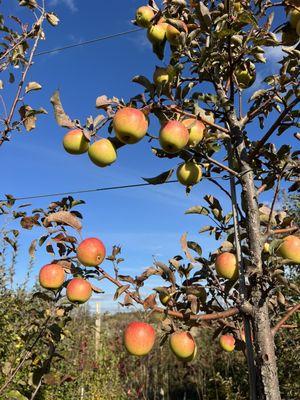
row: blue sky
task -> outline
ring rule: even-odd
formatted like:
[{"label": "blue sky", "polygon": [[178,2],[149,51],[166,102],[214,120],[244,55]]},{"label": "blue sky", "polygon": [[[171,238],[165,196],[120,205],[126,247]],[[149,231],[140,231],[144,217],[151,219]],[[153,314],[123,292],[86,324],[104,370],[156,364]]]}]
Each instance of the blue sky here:
[{"label": "blue sky", "polygon": [[[29,94],[26,100],[27,104],[46,108],[50,114],[38,118],[37,129],[30,133],[15,134],[11,142],[1,148],[1,164],[7,173],[2,175],[1,194],[8,193],[18,196],[89,189],[105,186],[123,185],[142,182],[141,177],[151,177],[176,165],[177,161],[160,160],[154,157],[146,140],[133,146],[126,146],[119,151],[117,162],[108,168],[101,169],[91,164],[87,155],[71,156],[64,152],[61,141],[66,131],[56,125],[49,99],[55,90],[59,88],[65,109],[72,118],[79,118],[83,122],[88,115],[96,116],[95,97],[104,94],[126,99],[140,92],[140,86],[131,82],[133,75],[142,74],[151,78],[156,65],[162,64],[152,53],[144,31],[130,35],[36,58],[29,79],[40,83],[43,87],[42,91]],[[217,246],[211,237],[198,234],[199,228],[208,222],[201,216],[184,216],[184,211],[191,206],[204,203],[202,199],[205,194],[216,195],[220,200],[224,200],[223,193],[204,180],[187,197],[183,186],[177,184],[80,195],[87,204],[79,208],[84,215],[83,237],[98,236],[104,241],[109,250],[113,244],[120,244],[123,248],[122,254],[126,260],[121,268],[122,274],[137,274],[150,265],[154,256],[164,261],[180,252],[179,240],[182,233],[188,231],[190,240],[198,240],[206,255]],[[104,1],[52,0],[49,8],[57,13],[61,21],[58,27],[47,26],[46,31],[47,40],[41,44],[39,51],[46,50],[134,28],[130,22],[140,1]],[[30,231],[23,236],[17,267],[17,276],[21,281],[26,269],[26,247],[33,237]],[[37,257],[32,282],[42,264],[50,260],[41,250]],[[3,8],[13,14],[17,12],[16,2],[9,0]],[[33,207],[44,206],[54,199],[34,200]],[[269,50],[274,68],[280,52]],[[158,124],[152,123],[149,131],[157,135]],[[112,306],[105,294],[103,298],[104,308]],[[110,292],[114,288],[101,284]],[[225,200],[225,208],[230,208]]]}]

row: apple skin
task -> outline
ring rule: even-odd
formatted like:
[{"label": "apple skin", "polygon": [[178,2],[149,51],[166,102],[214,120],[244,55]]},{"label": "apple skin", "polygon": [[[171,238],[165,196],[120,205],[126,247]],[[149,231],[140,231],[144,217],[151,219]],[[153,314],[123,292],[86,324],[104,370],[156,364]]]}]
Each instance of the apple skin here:
[{"label": "apple skin", "polygon": [[256,78],[255,66],[252,62],[248,62],[246,65],[242,65],[237,67],[235,70],[235,75],[238,85],[241,89],[245,89],[250,87],[254,82]]},{"label": "apple skin", "polygon": [[151,7],[147,6],[142,6],[138,8],[136,12],[136,21],[137,25],[144,28],[148,28],[151,24],[151,21],[155,15]]},{"label": "apple skin", "polygon": [[154,345],[155,339],[155,331],[153,327],[149,324],[144,322],[135,321],[128,324],[124,332],[124,345],[128,352],[132,355],[139,356],[143,356],[149,353]]},{"label": "apple skin", "polygon": [[[166,31],[166,37],[168,41],[171,45],[176,46],[180,45],[181,37],[180,38],[181,31],[179,30],[175,27],[169,24],[168,25]],[[188,32],[186,24],[182,21],[178,20],[177,22],[181,25],[182,29],[182,31]]]},{"label": "apple skin", "polygon": [[77,248],[77,257],[81,264],[85,266],[96,266],[101,264],[105,258],[106,252],[105,246],[101,240],[97,238],[87,238],[80,243]]},{"label": "apple skin", "polygon": [[201,180],[202,176],[202,170],[200,166],[195,163],[191,161],[184,163],[179,166],[176,172],[178,181],[183,185],[186,186],[192,186],[196,184]]},{"label": "apple skin", "polygon": [[159,22],[159,23],[150,27],[147,32],[147,36],[149,40],[152,44],[157,44],[161,43],[165,40],[166,36],[166,32],[168,25],[167,23],[163,22]]},{"label": "apple skin", "polygon": [[90,283],[86,280],[80,277],[74,277],[68,284],[66,289],[66,293],[67,297],[70,302],[84,303],[89,300],[92,294],[92,288]]},{"label": "apple skin", "polygon": [[200,121],[196,119],[190,118],[186,119],[181,122],[186,126],[189,131],[189,140],[187,146],[190,147],[194,147],[198,145],[199,143],[203,138],[205,130],[205,125]]},{"label": "apple skin", "polygon": [[235,340],[233,336],[231,335],[225,334],[227,335],[221,335],[219,339],[219,343],[221,348],[227,352],[231,352],[234,350],[235,346]]},{"label": "apple skin", "polygon": [[292,27],[292,28],[296,29],[297,25],[300,21],[300,10],[298,10],[294,8],[292,8],[288,14],[290,22],[290,24]]},{"label": "apple skin", "polygon": [[58,289],[63,285],[65,278],[65,272],[63,268],[58,264],[47,264],[41,268],[39,274],[39,281],[41,286],[46,289]]},{"label": "apple skin", "polygon": [[114,146],[110,140],[104,138],[94,142],[89,148],[88,153],[89,157],[94,164],[100,167],[105,167],[111,165],[116,160],[117,156],[117,154]]},{"label": "apple skin", "polygon": [[146,117],[143,112],[137,109],[129,107],[125,107],[117,111],[113,119],[113,127],[117,137],[122,143],[127,144],[134,144],[138,142],[146,135],[148,128],[148,121]]},{"label": "apple skin", "polygon": [[189,139],[189,134],[188,130],[181,122],[177,121],[169,121],[164,125],[160,128],[159,138],[160,144],[164,151],[168,153],[173,154],[178,152],[184,148],[187,144]]},{"label": "apple skin", "polygon": [[299,40],[299,36],[298,36],[296,31],[289,23],[287,26],[282,29],[282,34],[281,41],[283,46],[292,46],[296,44]]},{"label": "apple skin", "polygon": [[79,155],[84,153],[88,151],[89,146],[89,142],[85,137],[81,129],[75,129],[70,131],[64,136],[63,141],[63,145],[65,150],[70,154],[75,155]]},{"label": "apple skin", "polygon": [[282,258],[291,260],[292,261],[296,263],[300,263],[300,238],[294,235],[289,235],[283,239],[282,244],[280,245],[278,249],[278,253]]},{"label": "apple skin", "polygon": [[225,252],[217,256],[215,263],[216,270],[219,276],[231,280],[236,280],[238,276],[238,266],[237,262],[236,257],[233,253]]},{"label": "apple skin", "polygon": [[182,331],[177,331],[179,332],[175,332],[170,336],[170,340],[169,342],[170,348],[179,360],[184,361],[188,361],[194,354],[196,348],[196,344],[194,339],[192,335],[188,332]]}]

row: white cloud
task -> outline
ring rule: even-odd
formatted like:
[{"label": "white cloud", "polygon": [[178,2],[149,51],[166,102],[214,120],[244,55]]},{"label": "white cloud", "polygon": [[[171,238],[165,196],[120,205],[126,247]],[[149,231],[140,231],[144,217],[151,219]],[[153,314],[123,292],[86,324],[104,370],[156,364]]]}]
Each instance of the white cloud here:
[{"label": "white cloud", "polygon": [[59,4],[63,4],[69,8],[72,12],[75,12],[79,10],[75,4],[75,0],[53,0],[50,2],[50,6],[57,6]]}]

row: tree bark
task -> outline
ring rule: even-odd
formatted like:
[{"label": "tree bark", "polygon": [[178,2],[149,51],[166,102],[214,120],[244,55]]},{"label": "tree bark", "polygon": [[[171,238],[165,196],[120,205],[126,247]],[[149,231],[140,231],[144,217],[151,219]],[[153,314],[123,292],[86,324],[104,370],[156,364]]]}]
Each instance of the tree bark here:
[{"label": "tree bark", "polygon": [[254,336],[256,372],[258,385],[257,392],[258,400],[281,400],[278,379],[274,340],[271,329],[268,311],[266,288],[264,283],[263,268],[261,256],[262,252],[262,245],[260,231],[260,222],[256,189],[254,183],[254,176],[247,155],[243,132],[233,111],[228,113],[228,120],[232,136],[233,147],[235,146],[240,165],[241,175],[241,182],[243,194],[244,210],[246,214],[246,226],[250,255],[251,264],[246,271],[250,284],[250,288],[249,299],[253,306],[254,310],[252,318],[252,324]]}]

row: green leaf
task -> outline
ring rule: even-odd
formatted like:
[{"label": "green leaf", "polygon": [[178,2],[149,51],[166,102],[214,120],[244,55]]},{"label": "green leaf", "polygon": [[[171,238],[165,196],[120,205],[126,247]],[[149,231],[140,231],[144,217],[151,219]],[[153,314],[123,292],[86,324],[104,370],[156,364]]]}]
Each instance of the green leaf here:
[{"label": "green leaf", "polygon": [[200,206],[196,206],[189,208],[186,212],[185,210],[185,214],[198,214],[205,215],[205,216],[209,215],[209,211],[206,207]]},{"label": "green leaf", "polygon": [[153,185],[161,184],[167,182],[170,178],[172,175],[174,170],[172,169],[169,170],[155,177],[151,178],[141,178],[144,180],[149,183]]}]

